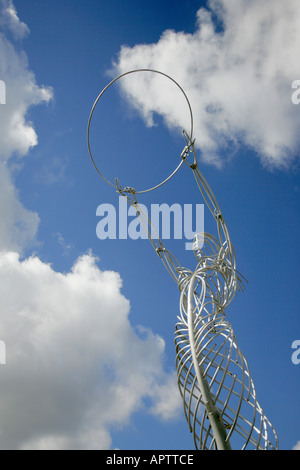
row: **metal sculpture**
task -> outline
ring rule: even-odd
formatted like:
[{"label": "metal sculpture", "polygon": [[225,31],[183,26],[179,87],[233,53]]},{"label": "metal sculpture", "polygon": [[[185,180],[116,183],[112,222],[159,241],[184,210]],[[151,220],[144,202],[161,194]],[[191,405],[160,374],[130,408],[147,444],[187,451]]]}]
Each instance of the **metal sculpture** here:
[{"label": "metal sculpture", "polygon": [[[237,271],[235,255],[226,224],[217,200],[199,168],[194,146],[193,129],[193,117],[191,105],[183,89],[173,78],[162,72],[150,69],[137,69],[120,75],[108,84],[98,96],[92,108],[88,123],[88,150],[94,166],[103,179],[118,191],[136,211],[152,245],[180,290],[180,313],[175,329],[176,363],[179,390],[182,397],[185,415],[197,449],[216,450],[244,449],[251,450],[278,450],[278,440],[275,430],[265,415],[257,400],[256,393],[247,362],[238,346],[232,327],[225,314],[226,309],[234,298],[238,290],[243,290],[243,276]],[[138,190],[131,187],[122,187],[117,177],[114,184],[107,180],[100,172],[94,160],[90,145],[90,125],[95,108],[103,93],[116,81],[124,76],[138,72],[148,72],[157,73],[169,79],[178,86],[185,98],[190,111],[190,132],[182,131],[185,142],[178,166],[165,180],[150,189]],[[216,222],[216,236],[207,233],[197,234],[193,246],[197,264],[194,270],[183,268],[173,255],[166,249],[158,235],[154,238],[155,229],[139,204],[136,195],[156,189],[168,181],[179,169],[184,162],[189,166],[204,200]]]}]

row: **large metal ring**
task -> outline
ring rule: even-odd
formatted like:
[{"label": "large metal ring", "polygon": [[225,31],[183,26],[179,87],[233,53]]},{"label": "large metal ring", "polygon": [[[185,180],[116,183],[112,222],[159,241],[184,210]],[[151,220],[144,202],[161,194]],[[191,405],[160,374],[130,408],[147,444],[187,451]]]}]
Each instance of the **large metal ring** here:
[{"label": "large metal ring", "polygon": [[[93,164],[95,168],[99,174],[106,182],[119,191],[121,189],[116,185],[109,181],[100,171],[96,164],[92,154],[90,143],[90,129],[92,117],[96,106],[98,102],[106,90],[114,83],[121,78],[127,75],[138,72],[151,72],[159,74],[171,80],[180,90],[183,94],[188,105],[189,110],[190,114],[190,133],[188,134],[190,141],[192,141],[193,135],[193,117],[191,105],[187,96],[185,92],[181,86],[171,77],[165,73],[156,70],[150,69],[136,69],[124,73],[120,75],[111,81],[101,92],[96,99],[91,110],[88,122],[87,133],[87,140],[89,153]],[[155,189],[159,187],[168,181],[178,170],[184,161],[185,160],[181,159],[180,163],[172,173],[168,177],[158,184],[150,188],[142,190],[133,190],[136,194],[148,192]]]}]

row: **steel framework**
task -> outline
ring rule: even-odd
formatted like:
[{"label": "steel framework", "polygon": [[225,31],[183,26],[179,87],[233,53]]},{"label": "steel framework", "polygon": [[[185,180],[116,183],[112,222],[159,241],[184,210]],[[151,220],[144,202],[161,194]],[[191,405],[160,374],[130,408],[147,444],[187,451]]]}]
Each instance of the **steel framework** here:
[{"label": "steel framework", "polygon": [[[278,450],[278,438],[275,430],[265,415],[257,400],[255,388],[246,359],[239,348],[234,332],[225,311],[234,298],[237,292],[244,289],[244,277],[236,270],[236,258],[225,221],[218,203],[210,187],[199,169],[194,145],[193,130],[193,117],[191,105],[183,89],[173,78],[162,72],[150,69],[137,69],[120,75],[107,85],[98,96],[93,106],[88,123],[88,147],[90,156],[95,167],[101,177],[118,191],[136,211],[153,247],[180,290],[180,312],[175,329],[176,363],[179,390],[182,397],[185,415],[194,440],[195,448],[200,450],[228,450],[232,449],[253,450]],[[124,76],[135,72],[154,72],[166,77],[176,84],[184,95],[190,111],[190,132],[183,131],[185,145],[180,157],[179,164],[170,176],[152,188],[138,191],[130,187],[122,187],[118,179],[112,184],[101,173],[95,163],[90,146],[90,127],[94,109],[102,95],[110,85]],[[157,188],[168,181],[179,169],[183,163],[187,164],[194,176],[196,183],[207,206],[216,223],[216,234],[200,233],[196,235],[193,246],[197,262],[194,270],[182,267],[173,254],[166,249],[158,235],[154,238],[155,229],[139,204],[137,195]]]}]

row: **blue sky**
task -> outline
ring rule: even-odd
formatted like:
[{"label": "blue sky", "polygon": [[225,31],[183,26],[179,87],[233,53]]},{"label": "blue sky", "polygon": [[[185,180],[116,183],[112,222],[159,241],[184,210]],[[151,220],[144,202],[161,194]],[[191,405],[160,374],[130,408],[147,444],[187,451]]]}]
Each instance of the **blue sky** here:
[{"label": "blue sky", "polygon": [[[0,79],[6,83],[6,105],[0,105],[0,149],[2,200],[0,207],[0,254],[1,300],[0,339],[6,343],[7,365],[0,365],[0,448],[193,449],[193,443],[185,421],[175,379],[174,329],[179,305],[179,292],[147,240],[98,240],[96,209],[102,203],[118,204],[118,194],[97,175],[89,159],[86,141],[87,122],[94,99],[114,76],[135,68],[156,68],[172,76],[184,88],[191,101],[195,119],[194,133],[200,168],[213,189],[224,214],[236,253],[238,270],[249,280],[245,292],[236,296],[227,313],[253,376],[259,402],[278,433],[280,449],[292,449],[300,440],[299,417],[299,365],[293,364],[291,344],[299,338],[299,204],[300,200],[299,155],[300,106],[291,103],[292,81],[300,79],[298,22],[300,14],[299,1],[242,1],[234,8],[231,1],[119,1],[74,0],[43,2],[35,0],[0,0]],[[161,180],[176,167],[184,143],[178,128],[188,126],[188,114],[180,92],[164,79],[148,88],[143,74],[123,82],[131,103],[115,87],[106,92],[95,112],[91,137],[96,161],[108,178],[118,177],[124,186],[146,187]],[[161,188],[139,198],[142,204],[204,203],[188,168],[184,165],[174,178]],[[184,250],[184,240],[167,240],[166,245],[186,267],[195,268],[193,254]],[[208,210],[204,209],[205,231],[213,230]],[[148,126],[153,112],[154,126]]]}]

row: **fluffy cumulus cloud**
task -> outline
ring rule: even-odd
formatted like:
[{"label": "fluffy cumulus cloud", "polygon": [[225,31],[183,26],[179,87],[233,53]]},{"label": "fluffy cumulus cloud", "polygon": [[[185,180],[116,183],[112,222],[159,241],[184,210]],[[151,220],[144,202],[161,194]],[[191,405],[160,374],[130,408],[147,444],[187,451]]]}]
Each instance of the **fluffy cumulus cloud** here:
[{"label": "fluffy cumulus cloud", "polygon": [[[169,30],[164,32],[157,43],[137,45],[131,48],[126,46],[122,47],[117,61],[114,65],[114,71],[117,75],[137,68],[150,68],[165,72],[176,80],[185,90],[191,102],[194,115],[196,144],[201,149],[203,159],[220,166],[224,160],[224,155],[232,156],[242,143],[256,152],[265,166],[281,168],[289,166],[299,151],[300,137],[299,129],[300,121],[299,109],[292,102],[292,82],[300,78],[300,68],[298,58],[300,47],[300,4],[298,0],[242,0],[238,2],[230,0],[209,0],[207,8],[200,8],[197,14],[197,26],[193,35]],[[141,111],[148,124],[152,125],[153,111],[162,114],[169,126],[189,130],[189,120],[186,103],[179,97],[180,93],[175,96],[172,84],[164,82],[160,77],[150,78],[147,73],[138,73],[121,83],[129,101]]]},{"label": "fluffy cumulus cloud", "polygon": [[29,27],[19,19],[17,12],[12,0],[1,0],[1,9],[0,26],[4,28],[4,29],[8,29],[15,39],[21,39],[29,33]]},{"label": "fluffy cumulus cloud", "polygon": [[164,390],[177,388],[174,372],[168,373],[164,370],[164,340],[143,327],[134,328],[129,321],[130,303],[121,293],[122,282],[118,273],[100,270],[94,255],[87,254],[78,258],[70,272],[64,273],[56,272],[36,256],[24,258],[24,250],[34,244],[39,223],[39,214],[25,209],[14,183],[14,169],[19,159],[28,155],[30,149],[37,145],[38,139],[33,123],[27,119],[29,107],[50,102],[53,93],[49,87],[38,86],[20,42],[30,29],[21,21],[11,0],[0,0],[0,76],[6,86],[6,103],[0,105],[0,185],[1,189],[0,216],[0,318],[1,346],[6,348],[6,365],[1,366],[0,405],[0,449],[107,449],[112,445],[111,429],[128,425],[133,413],[144,407],[144,411],[164,419],[174,417],[181,407],[178,391],[174,400],[168,400]]},{"label": "fluffy cumulus cloud", "polygon": [[[42,103],[46,103],[50,101],[52,97],[52,92],[51,88],[43,86],[38,86],[35,79],[34,73],[30,70],[27,57],[24,51],[20,50],[19,44],[15,44],[13,38],[16,37],[22,38],[28,29],[25,24],[19,20],[12,2],[2,0],[0,3],[0,27],[2,26],[0,34],[0,53],[1,57],[0,68],[0,76],[2,81],[4,81],[6,90],[6,104],[1,106],[0,119],[0,138],[1,142],[0,159],[6,161],[14,155],[23,156],[27,154],[29,149],[37,145],[37,135],[32,123],[27,120],[27,113],[30,107]],[[11,40],[9,34],[12,33],[13,37]]]},{"label": "fluffy cumulus cloud", "polygon": [[0,290],[1,306],[0,329],[7,348],[7,366],[1,368],[0,411],[1,418],[0,431],[1,449],[98,449],[109,448],[111,444],[110,429],[128,424],[132,414],[142,406],[145,397],[153,401],[151,412],[164,418],[168,418],[181,408],[178,399],[170,403],[166,398],[165,389],[172,390],[177,383],[173,375],[163,371],[164,340],[146,329],[140,332],[132,327],[128,318],[130,307],[128,300],[121,293],[122,282],[118,273],[100,270],[91,254],[80,257],[68,274],[58,273],[34,256],[22,261],[15,252],[0,254]]},{"label": "fluffy cumulus cloud", "polygon": [[0,186],[1,190],[0,209],[0,250],[18,250],[20,253],[31,246],[35,246],[35,239],[39,224],[39,218],[38,214],[25,208],[19,199],[17,190],[14,185],[10,172],[6,165],[0,163]]},{"label": "fluffy cumulus cloud", "polygon": [[2,101],[6,103],[0,105],[0,170],[1,192],[0,215],[0,249],[13,249],[21,251],[34,242],[38,226],[38,215],[26,209],[19,200],[18,193],[14,185],[13,176],[13,170],[17,159],[26,156],[31,148],[37,145],[38,139],[33,124],[27,117],[29,109],[33,106],[49,102],[52,97],[52,90],[48,87],[37,85],[34,74],[29,67],[27,56],[20,46],[20,41],[29,31],[28,27],[20,21],[12,1],[0,0],[0,76],[2,83]]}]

